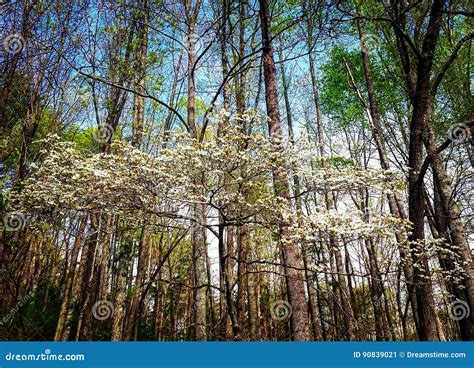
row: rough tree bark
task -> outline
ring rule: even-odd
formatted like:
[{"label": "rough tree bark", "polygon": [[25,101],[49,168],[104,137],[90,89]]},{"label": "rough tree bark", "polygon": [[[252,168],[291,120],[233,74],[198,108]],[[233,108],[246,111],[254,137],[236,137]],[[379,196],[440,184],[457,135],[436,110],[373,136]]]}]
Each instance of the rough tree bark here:
[{"label": "rough tree bark", "polygon": [[[320,313],[318,310],[318,296],[313,284],[315,275],[309,268],[311,267],[311,260],[310,247],[304,247],[302,256],[308,297],[308,308],[311,326],[311,330],[313,335],[313,340],[322,341],[322,331],[320,317]],[[279,53],[280,69],[282,84],[282,89],[284,98],[288,129],[289,139],[291,143],[294,143],[294,133],[291,106],[289,97],[285,66],[283,60],[282,50],[280,46]],[[295,204],[299,226],[301,227],[303,223],[302,218],[303,214],[300,179],[297,174],[293,174],[293,181]]]},{"label": "rough tree bark", "polygon": [[[281,252],[285,267],[286,274],[288,282],[288,296],[293,312],[291,316],[292,339],[302,341],[309,340],[311,335],[309,327],[309,323],[306,300],[304,278],[302,274],[299,270],[302,264],[298,244],[289,240],[291,233],[291,219],[280,219],[279,229],[281,240]],[[282,132],[278,102],[278,98],[276,78],[276,73],[271,36],[270,18],[268,4],[268,0],[259,0],[263,51],[263,63],[266,97],[266,104],[270,136],[273,138],[276,150],[282,150]],[[275,192],[277,196],[287,201],[290,200],[289,184],[283,172],[276,171],[274,173]]]},{"label": "rough tree bark", "polygon": [[409,177],[409,219],[412,224],[412,231],[409,237],[411,253],[414,267],[413,278],[417,300],[419,327],[418,333],[420,340],[440,340],[436,318],[436,311],[428,261],[424,247],[425,240],[424,223],[425,208],[423,194],[423,177],[419,175],[423,164],[423,134],[431,117],[430,96],[430,75],[433,64],[434,53],[442,21],[443,1],[435,0],[432,5],[427,29],[417,67],[417,79],[413,99],[413,112],[410,124],[410,135],[408,164],[410,168]]},{"label": "rough tree bark", "polygon": [[[207,288],[206,256],[207,249],[205,235],[205,205],[198,203],[193,206],[192,210],[194,222],[191,228],[192,250],[192,265],[194,289],[193,290],[193,314],[195,337],[197,341],[203,341],[207,339],[206,326],[206,292]],[[191,136],[199,140],[199,133],[196,121],[196,111],[195,73],[196,61],[195,38],[195,30],[197,18],[203,0],[199,0],[193,5],[191,0],[184,0],[187,34],[187,70],[188,74],[187,78],[188,86],[187,121],[190,131]]]}]

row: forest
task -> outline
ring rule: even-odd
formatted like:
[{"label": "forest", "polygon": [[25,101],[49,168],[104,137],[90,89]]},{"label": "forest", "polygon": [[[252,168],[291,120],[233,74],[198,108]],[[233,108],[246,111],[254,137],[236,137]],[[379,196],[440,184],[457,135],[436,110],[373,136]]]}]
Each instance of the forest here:
[{"label": "forest", "polygon": [[474,49],[474,2],[467,0],[0,0],[0,341],[474,341]]}]

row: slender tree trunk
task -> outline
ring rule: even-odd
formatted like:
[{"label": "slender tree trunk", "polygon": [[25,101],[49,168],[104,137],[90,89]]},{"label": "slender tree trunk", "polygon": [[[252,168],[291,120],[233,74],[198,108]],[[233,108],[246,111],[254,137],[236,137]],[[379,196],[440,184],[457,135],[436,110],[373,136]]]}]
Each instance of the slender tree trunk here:
[{"label": "slender tree trunk", "polygon": [[[102,130],[102,135],[103,141],[100,142],[100,152],[106,152],[110,149],[110,145],[112,141],[112,137],[117,127],[123,112],[124,107],[127,99],[127,92],[116,86],[111,86],[109,89],[107,99],[107,115],[103,126],[98,128]],[[124,87],[128,84],[126,81],[129,76],[122,70],[116,70],[117,59],[120,57],[120,51],[123,41],[121,37],[122,32],[118,32],[114,36],[110,58],[109,72],[110,72],[112,81],[119,86]],[[126,40],[124,59],[124,62],[129,62],[131,58],[132,47],[135,29],[135,25],[133,23],[129,28]]]},{"label": "slender tree trunk", "polygon": [[[241,333],[247,331],[246,326],[247,292],[247,283],[248,241],[248,234],[247,229],[243,229],[243,226],[238,228],[237,244],[238,248],[237,250],[238,254],[237,279],[237,316],[238,324],[241,329]],[[247,336],[241,336],[245,339]]]},{"label": "slender tree trunk", "polygon": [[[193,313],[195,337],[197,341],[203,341],[207,339],[206,326],[206,289],[207,291],[206,258],[207,249],[204,224],[205,224],[205,206],[202,204],[195,204],[192,208],[194,223],[191,230],[192,246],[192,259],[193,281]],[[188,76],[187,75],[188,88],[187,121],[191,136],[196,139],[200,139],[200,134],[196,122],[196,102],[195,79],[196,56],[195,43],[195,29],[197,16],[202,2],[198,1],[193,7],[191,0],[186,0],[185,5],[187,33],[187,50],[188,62],[187,66]]]},{"label": "slender tree trunk", "polygon": [[123,329],[125,312],[126,306],[125,307],[126,287],[126,279],[128,270],[126,266],[126,260],[124,256],[121,256],[118,264],[117,277],[117,287],[115,291],[114,309],[111,341],[123,341]]},{"label": "slender tree trunk", "polygon": [[[142,94],[145,92],[145,75],[148,40],[148,31],[147,27],[148,19],[148,0],[142,0],[137,18],[137,44],[135,52],[135,65],[136,63],[134,83],[136,91]],[[144,114],[145,98],[137,94],[134,94],[133,111],[133,120],[132,125],[133,129],[132,144],[135,147],[140,148],[142,140],[144,123]]]},{"label": "slender tree trunk", "polygon": [[[239,0],[239,39],[238,60],[243,60],[245,55],[245,22],[247,10],[247,0]],[[236,98],[237,111],[242,114],[246,109],[246,71],[242,71],[235,80]],[[244,132],[248,132],[247,131],[244,126]]]},{"label": "slender tree trunk", "polygon": [[[429,136],[427,145],[428,155],[432,155],[433,178],[435,194],[435,218],[439,233],[445,240],[441,245],[443,249],[440,264],[444,271],[451,273],[453,277],[447,280],[448,288],[452,294],[455,300],[459,300],[467,304],[470,310],[473,310],[474,302],[472,291],[474,276],[471,269],[472,260],[471,253],[464,229],[459,211],[455,203],[452,203],[453,195],[446,170],[441,160],[441,157],[434,152],[435,148],[434,132],[430,126],[427,131]],[[457,321],[460,329],[462,340],[471,341],[474,337],[474,313],[468,313],[466,317]],[[463,272],[458,272],[460,266]]]},{"label": "slender tree trunk", "polygon": [[[349,300],[349,292],[345,278],[342,274],[344,273],[341,253],[339,243],[339,239],[332,231],[329,235],[329,239],[331,251],[334,256],[335,264],[335,270],[337,273],[337,287],[335,283],[334,288],[338,289],[338,293],[341,298],[339,306],[342,310],[345,327],[345,332],[349,341],[354,339],[352,319],[353,319],[353,312]],[[325,159],[324,144],[324,134],[318,88],[316,79],[313,55],[311,51],[313,46],[313,26],[311,18],[308,18],[307,27],[308,58],[312,85],[312,90],[313,100],[315,104],[316,112],[316,121],[318,136],[318,142],[323,168],[325,167],[324,157]],[[332,209],[333,205],[329,197],[328,189],[325,189],[324,194],[325,202],[327,210]]]},{"label": "slender tree trunk", "polygon": [[210,259],[208,254],[206,254],[206,263],[207,289],[207,294],[209,322],[209,327],[206,332],[206,333],[210,340],[215,340],[217,336],[219,336],[218,332],[214,328],[217,324],[217,323],[214,294],[213,292],[213,288],[211,288],[212,283],[211,272],[211,264]]},{"label": "slender tree trunk", "polygon": [[140,317],[138,313],[139,309],[139,301],[145,297],[141,294],[144,292],[143,287],[147,280],[147,274],[149,254],[149,250],[150,246],[148,232],[145,226],[143,226],[138,249],[138,260],[137,271],[133,290],[133,294],[131,298],[129,311],[128,312],[125,327],[124,340],[130,340],[134,329]]},{"label": "slender tree trunk", "polygon": [[[366,107],[369,123],[377,149],[382,169],[386,170],[390,169],[390,166],[385,144],[385,138],[383,134],[378,105],[376,97],[369,56],[369,51],[367,47],[365,31],[363,21],[359,20],[357,24],[359,32],[360,46],[362,57],[364,70],[365,80],[369,102],[369,106]],[[413,278],[413,269],[411,261],[406,253],[405,246],[407,239],[406,234],[402,231],[396,229],[395,234],[399,248],[399,252],[403,267],[403,270],[406,281],[408,296],[415,320],[415,325],[418,325],[417,308],[416,296],[415,296],[412,278]],[[387,194],[390,212],[392,215],[401,219],[406,219],[400,199],[396,193]],[[355,80],[353,82],[355,89]]]},{"label": "slender tree trunk", "polygon": [[92,338],[91,333],[92,314],[91,313],[93,299],[95,296],[94,289],[92,286],[93,279],[95,275],[95,267],[94,267],[97,251],[97,244],[100,238],[99,235],[100,220],[98,220],[96,215],[92,214],[90,218],[90,233],[86,243],[87,251],[83,256],[85,257],[84,262],[84,270],[80,286],[79,313],[78,322],[75,340],[89,340]]},{"label": "slender tree trunk", "polygon": [[[176,93],[178,82],[180,75],[180,70],[184,52],[182,48],[179,54],[171,88],[170,96],[169,97],[168,103],[171,107],[175,103]],[[173,119],[176,115],[170,110],[169,110],[165,120],[164,127],[164,133],[162,145],[162,148],[166,148],[168,141],[170,137],[170,131],[173,123]]]},{"label": "slender tree trunk", "polygon": [[110,276],[110,269],[109,265],[110,261],[110,247],[113,229],[113,227],[115,224],[115,216],[106,216],[106,221],[103,238],[101,251],[102,251],[99,267],[100,273],[99,285],[98,290],[98,300],[108,300],[108,290],[109,286],[108,284]]},{"label": "slender tree trunk", "polygon": [[68,313],[74,306],[70,304],[74,300],[71,296],[76,268],[76,265],[87,221],[87,216],[83,215],[79,222],[79,226],[75,238],[74,244],[71,252],[71,256],[63,291],[63,296],[54,339],[56,341],[63,341],[69,337],[70,321],[67,317],[69,313]]},{"label": "slender tree trunk", "polygon": [[376,260],[376,256],[374,244],[373,240],[369,238],[365,240],[369,258],[369,268],[371,276],[371,299],[374,312],[375,328],[376,340],[381,341],[386,340],[385,335],[383,320],[384,316],[383,301],[383,293],[381,276],[378,270],[378,266]]},{"label": "slender tree trunk", "polygon": [[193,261],[192,261],[194,277],[193,304],[194,325],[195,329],[195,337],[197,341],[204,341],[207,339],[206,316],[207,283],[206,258],[207,249],[204,224],[205,224],[204,208],[204,204],[196,204],[194,207],[194,216],[197,222],[192,231],[192,255]]}]

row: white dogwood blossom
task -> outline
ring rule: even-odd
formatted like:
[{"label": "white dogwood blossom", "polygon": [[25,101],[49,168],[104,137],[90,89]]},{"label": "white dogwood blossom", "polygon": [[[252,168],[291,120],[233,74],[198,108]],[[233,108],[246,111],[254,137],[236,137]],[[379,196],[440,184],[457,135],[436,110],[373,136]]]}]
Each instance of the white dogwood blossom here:
[{"label": "white dogwood blossom", "polygon": [[[395,229],[408,224],[389,215],[387,211],[374,208],[369,220],[351,202],[351,195],[362,187],[370,190],[374,198],[382,198],[387,192],[396,190],[400,177],[391,172],[373,169],[365,169],[352,165],[335,166],[329,159],[323,166],[317,155],[317,148],[306,135],[301,135],[294,144],[287,144],[284,151],[275,149],[275,140],[258,133],[244,135],[239,129],[233,128],[232,122],[219,136],[213,136],[201,142],[183,134],[174,137],[170,146],[161,150],[155,155],[148,154],[122,142],[114,142],[109,153],[81,154],[72,143],[62,141],[53,135],[40,143],[44,146],[42,163],[31,168],[33,174],[24,184],[21,200],[16,201],[23,211],[35,214],[47,211],[86,211],[116,214],[132,219],[143,215],[156,219],[186,219],[189,207],[196,203],[206,204],[208,211],[207,221],[210,226],[218,224],[218,213],[230,224],[257,223],[273,229],[280,220],[288,221],[296,216],[293,207],[289,201],[275,195],[272,183],[272,173],[282,166],[289,175],[297,175],[302,182],[301,195],[307,196],[312,193],[337,192],[340,203],[338,209],[310,208],[303,212],[297,228],[292,234],[300,239],[311,239],[319,231],[356,236],[367,236],[376,232],[383,236],[391,237]],[[250,114],[237,119],[256,119]]]}]

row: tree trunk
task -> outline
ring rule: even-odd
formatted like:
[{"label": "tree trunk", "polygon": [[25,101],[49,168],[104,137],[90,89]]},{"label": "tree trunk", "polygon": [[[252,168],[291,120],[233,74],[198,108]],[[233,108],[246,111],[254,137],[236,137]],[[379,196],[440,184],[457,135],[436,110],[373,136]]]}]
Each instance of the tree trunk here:
[{"label": "tree trunk", "polygon": [[419,336],[420,340],[434,341],[439,339],[435,305],[428,261],[424,247],[425,240],[424,225],[424,214],[425,210],[423,194],[423,178],[420,174],[423,162],[423,132],[427,127],[428,121],[431,117],[430,77],[433,61],[433,57],[440,29],[444,4],[441,0],[435,0],[432,5],[428,30],[423,43],[422,56],[418,62],[417,73],[417,82],[413,102],[413,113],[410,124],[410,137],[408,165],[410,169],[409,178],[409,219],[413,227],[409,237],[411,253],[414,267],[413,278],[417,300],[419,323]]},{"label": "tree trunk", "polygon": [[[248,252],[248,231],[241,226],[238,228],[237,245],[238,258],[237,273],[237,319],[241,332],[249,331],[246,327],[247,291],[247,280],[248,276],[247,272]],[[245,339],[246,339],[246,336],[240,336]]]},{"label": "tree trunk", "polygon": [[140,317],[139,312],[139,301],[145,297],[141,294],[144,292],[143,287],[147,280],[147,274],[149,254],[149,250],[150,246],[148,232],[145,226],[143,226],[139,244],[138,261],[137,270],[133,292],[130,303],[130,308],[127,315],[125,332],[123,338],[125,340],[129,340],[131,339],[134,328]]},{"label": "tree trunk", "polygon": [[[148,0],[142,0],[137,18],[137,44],[135,52],[135,65],[136,63],[134,83],[136,91],[142,94],[145,92],[145,82],[146,62],[148,39],[148,32],[147,28],[148,18]],[[137,94],[134,94],[133,111],[133,120],[132,125],[133,129],[132,144],[135,147],[140,148],[142,140],[144,123],[144,112],[145,98]]]},{"label": "tree trunk", "polygon": [[[360,45],[364,69],[365,81],[369,102],[368,108],[366,107],[370,127],[377,149],[380,161],[381,168],[385,170],[390,169],[389,160],[385,144],[385,138],[383,134],[380,116],[370,64],[369,53],[366,42],[366,37],[364,25],[362,20],[358,20],[357,24],[359,33]],[[403,231],[395,230],[396,239],[399,246],[399,252],[406,282],[408,297],[411,305],[416,326],[418,326],[417,305],[413,284],[413,269],[411,261],[406,253],[405,246],[407,239],[406,235]],[[392,215],[401,219],[407,219],[400,199],[396,193],[387,194],[390,212]]]},{"label": "tree trunk", "polygon": [[[298,245],[290,240],[291,234],[291,219],[280,219],[279,228],[281,243],[281,251],[286,273],[288,280],[288,293],[289,301],[293,311],[291,315],[292,339],[299,341],[310,340],[309,318],[308,318],[304,279],[302,274],[299,270],[302,264]],[[276,79],[276,72],[271,39],[271,31],[268,4],[268,0],[259,0],[263,49],[263,63],[265,84],[267,113],[270,135],[274,141],[276,150],[282,150],[281,141],[283,137],[281,128]],[[274,171],[275,194],[289,203],[290,197],[288,182],[282,172]]]},{"label": "tree trunk", "polygon": [[[207,286],[206,257],[207,249],[204,224],[205,224],[205,206],[202,204],[195,204],[192,208],[192,213],[194,220],[191,230],[192,248],[192,259],[193,281],[194,285],[193,294],[193,313],[195,337],[197,341],[203,341],[207,339],[206,326],[206,294]],[[195,29],[197,16],[202,2],[198,1],[193,8],[191,0],[186,0],[185,5],[187,33],[187,50],[188,62],[187,66],[188,76],[187,75],[188,88],[187,121],[191,136],[196,139],[200,139],[200,134],[196,123],[195,88],[195,66],[196,61],[195,38]]]},{"label": "tree trunk", "polygon": [[[434,152],[436,149],[433,128],[427,127],[428,137],[426,143],[428,154],[433,157],[431,165],[433,170],[433,179],[435,195],[435,218],[439,233],[446,240],[441,245],[443,252],[440,264],[443,270],[453,274],[453,277],[446,280],[449,289],[455,299],[452,303],[456,303],[456,299],[466,303],[469,307],[469,310],[473,310],[474,302],[472,291],[472,287],[474,276],[471,267],[472,262],[471,253],[459,211],[455,203],[452,203],[453,195],[446,170],[439,155]],[[468,313],[466,317],[458,320],[462,340],[467,341],[471,341],[474,337],[474,313]],[[459,272],[459,266],[463,270],[463,274]]]},{"label": "tree trunk", "polygon": [[206,290],[208,289],[207,282],[207,274],[206,257],[207,249],[204,224],[205,223],[204,208],[204,204],[196,204],[194,207],[194,216],[197,222],[193,227],[192,232],[192,261],[194,277],[193,302],[193,309],[195,333],[196,341],[204,341],[207,339],[206,324]]},{"label": "tree trunk", "polygon": [[[309,269],[311,260],[310,247],[304,247],[302,255],[308,299],[308,308],[313,339],[317,341],[322,341],[322,331],[320,318],[317,307],[317,302],[318,298],[316,290],[313,285],[315,276],[314,272]],[[285,105],[290,143],[294,144],[294,133],[291,108],[286,77],[286,72],[283,60],[283,56],[280,47],[279,52],[280,68],[282,83],[282,87]],[[296,212],[297,212],[298,225],[299,227],[303,226],[303,222],[302,218],[303,214],[300,178],[295,173],[293,176],[293,181]]]},{"label": "tree trunk", "polygon": [[74,307],[71,302],[75,298],[71,298],[71,294],[73,286],[75,273],[76,269],[76,265],[87,221],[87,215],[83,215],[79,222],[79,227],[76,234],[74,244],[71,252],[71,256],[63,291],[63,298],[57,324],[54,340],[57,341],[63,341],[67,339],[69,335],[70,325],[69,326],[70,321],[67,317],[69,313],[68,312]]}]

